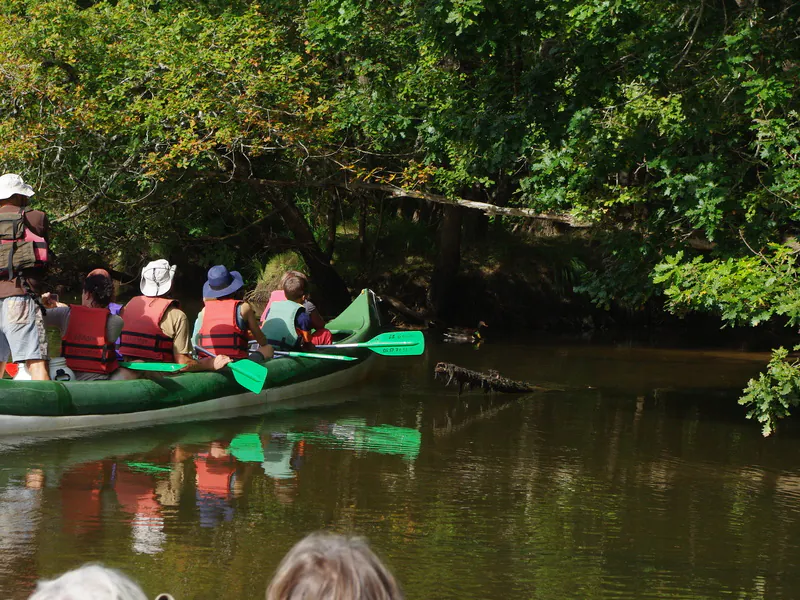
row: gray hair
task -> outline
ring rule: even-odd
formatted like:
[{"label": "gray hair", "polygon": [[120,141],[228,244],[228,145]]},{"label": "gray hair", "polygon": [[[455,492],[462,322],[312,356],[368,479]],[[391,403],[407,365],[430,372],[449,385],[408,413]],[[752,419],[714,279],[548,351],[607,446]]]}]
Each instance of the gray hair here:
[{"label": "gray hair", "polygon": [[65,573],[56,579],[39,581],[36,589],[28,600],[148,600],[141,588],[132,580],[121,572],[114,569],[110,569],[98,564],[86,564],[81,567]]},{"label": "gray hair", "polygon": [[266,600],[402,600],[402,593],[394,578],[363,539],[319,532],[307,536],[293,547],[281,562],[266,592]]}]

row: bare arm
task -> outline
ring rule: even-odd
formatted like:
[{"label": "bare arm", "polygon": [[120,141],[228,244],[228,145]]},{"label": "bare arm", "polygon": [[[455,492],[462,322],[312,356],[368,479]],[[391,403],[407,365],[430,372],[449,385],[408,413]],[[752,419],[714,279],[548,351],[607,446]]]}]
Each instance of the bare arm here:
[{"label": "bare arm", "polygon": [[273,349],[268,343],[266,337],[259,326],[258,319],[252,306],[248,302],[243,302],[240,309],[243,320],[245,320],[251,333],[259,345],[259,351],[266,359],[273,358]]},{"label": "bare arm", "polygon": [[227,355],[218,355],[215,357],[210,357],[202,358],[197,360],[186,354],[180,354],[175,352],[173,347],[173,354],[176,363],[186,365],[180,372],[217,371],[232,361]]}]

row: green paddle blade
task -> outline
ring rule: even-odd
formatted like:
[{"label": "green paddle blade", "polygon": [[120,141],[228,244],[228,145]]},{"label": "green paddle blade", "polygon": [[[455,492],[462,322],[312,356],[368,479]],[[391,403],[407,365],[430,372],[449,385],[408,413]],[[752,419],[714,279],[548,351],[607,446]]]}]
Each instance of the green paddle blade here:
[{"label": "green paddle blade", "polygon": [[274,355],[278,357],[302,357],[324,359],[330,360],[349,361],[359,360],[355,357],[343,356],[318,353],[287,351],[275,351]]},{"label": "green paddle blade", "polygon": [[266,367],[248,359],[245,359],[234,362],[232,362],[227,365],[233,373],[234,379],[241,386],[254,393],[260,393],[267,378],[268,372]]},{"label": "green paddle blade", "polygon": [[424,334],[420,331],[396,331],[380,334],[367,342],[327,345],[316,346],[318,348],[325,349],[336,348],[340,349],[347,348],[367,348],[376,353],[386,356],[414,356],[423,354],[425,347]]},{"label": "green paddle blade", "polygon": [[[261,393],[268,374],[268,371],[266,367],[248,359],[243,359],[238,361],[228,363],[227,367],[233,372],[234,380],[241,386],[254,393]],[[214,353],[196,344],[195,349],[213,357],[217,356]]]},{"label": "green paddle blade", "polygon": [[165,372],[174,372],[179,371],[185,367],[185,365],[174,363],[161,363],[155,362],[151,363],[147,362],[125,362],[123,361],[118,363],[120,367],[129,368],[127,369],[138,371]]}]

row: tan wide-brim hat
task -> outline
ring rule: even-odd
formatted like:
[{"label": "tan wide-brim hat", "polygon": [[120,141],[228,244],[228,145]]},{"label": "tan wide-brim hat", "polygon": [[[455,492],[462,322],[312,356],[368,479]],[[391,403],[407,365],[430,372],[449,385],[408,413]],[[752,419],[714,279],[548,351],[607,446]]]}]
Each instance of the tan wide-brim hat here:
[{"label": "tan wide-brim hat", "polygon": [[165,294],[170,290],[175,273],[176,265],[170,265],[167,260],[162,259],[149,262],[141,271],[140,289],[143,295],[150,297],[157,297]]},{"label": "tan wide-brim hat", "polygon": [[17,174],[9,173],[0,176],[0,200],[7,199],[17,194],[20,194],[29,197],[35,194],[32,187],[26,184],[21,176]]}]

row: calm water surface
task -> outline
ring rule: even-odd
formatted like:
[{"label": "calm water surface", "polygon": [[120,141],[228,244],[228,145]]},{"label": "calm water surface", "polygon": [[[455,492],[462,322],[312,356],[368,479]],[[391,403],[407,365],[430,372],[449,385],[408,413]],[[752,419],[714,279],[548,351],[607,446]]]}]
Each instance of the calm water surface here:
[{"label": "calm water surface", "polygon": [[[431,347],[423,358],[380,359],[372,377],[364,384],[318,398],[339,405],[223,421],[5,444],[0,449],[0,597],[25,598],[38,578],[52,576],[89,560],[122,568],[142,583],[149,596],[168,590],[177,598],[262,599],[267,581],[282,556],[303,534],[321,528],[365,535],[400,580],[410,598],[639,598],[794,597],[800,587],[800,430],[792,424],[765,441],[736,404],[737,390],[767,361],[767,355],[549,343],[536,346]],[[461,395],[431,378],[437,360],[448,360],[473,369],[497,369],[507,376],[542,383],[561,390],[520,396]]]}]

